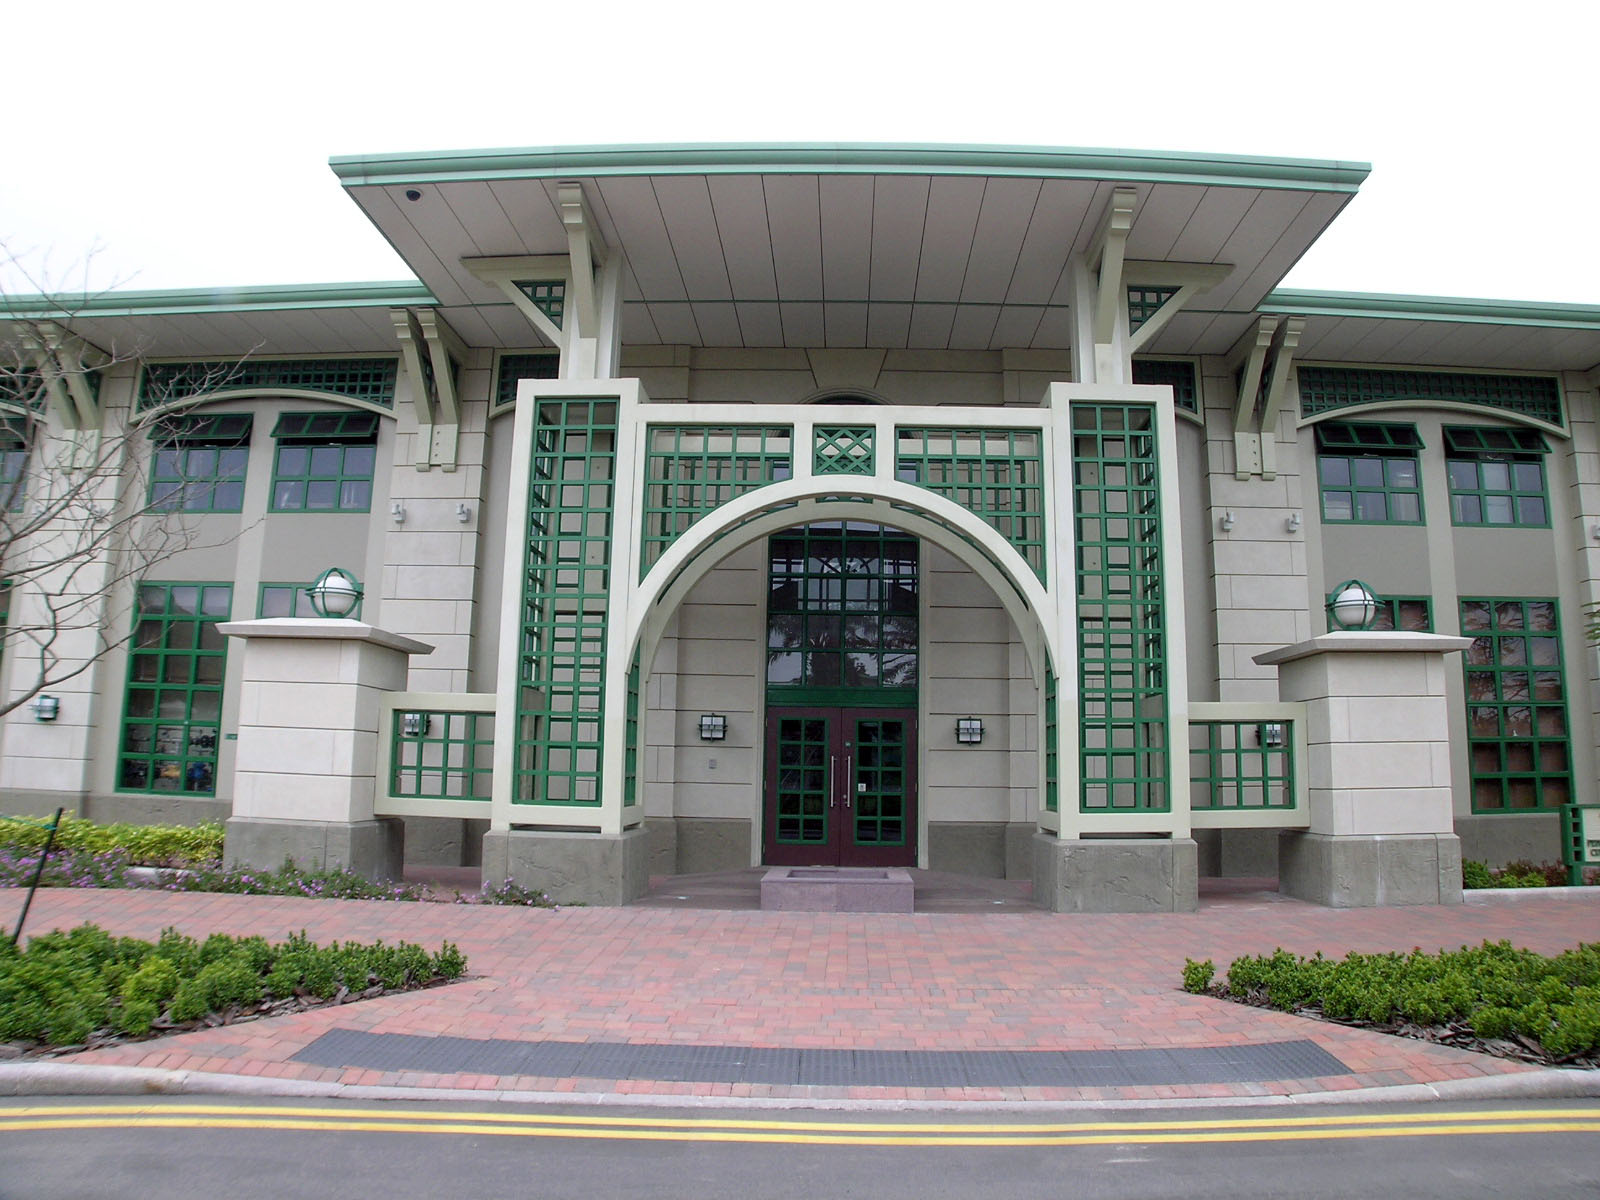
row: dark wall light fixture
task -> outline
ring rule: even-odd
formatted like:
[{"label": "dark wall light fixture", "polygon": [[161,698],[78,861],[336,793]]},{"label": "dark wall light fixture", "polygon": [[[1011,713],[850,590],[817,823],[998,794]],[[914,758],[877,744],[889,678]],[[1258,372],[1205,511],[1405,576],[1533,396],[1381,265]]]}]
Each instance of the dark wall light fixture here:
[{"label": "dark wall light fixture", "polygon": [[705,741],[720,741],[725,739],[727,730],[727,719],[725,715],[719,714],[702,714],[699,719],[699,734],[701,739]]},{"label": "dark wall light fixture", "polygon": [[404,736],[419,738],[428,735],[431,725],[431,718],[429,714],[420,712],[407,712],[402,714],[402,732]]},{"label": "dark wall light fixture", "polygon": [[968,716],[957,718],[956,725],[956,736],[959,744],[972,745],[980,744],[983,740],[984,732],[983,722],[980,718]]},{"label": "dark wall light fixture", "polygon": [[34,699],[31,706],[33,710],[36,721],[45,722],[53,721],[58,718],[60,703],[59,698],[53,695],[41,694]]}]

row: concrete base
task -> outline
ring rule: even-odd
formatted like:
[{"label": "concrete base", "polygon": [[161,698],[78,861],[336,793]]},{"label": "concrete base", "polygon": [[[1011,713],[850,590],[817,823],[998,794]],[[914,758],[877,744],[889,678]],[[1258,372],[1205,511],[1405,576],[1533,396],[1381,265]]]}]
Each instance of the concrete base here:
[{"label": "concrete base", "polygon": [[1005,878],[1014,880],[1033,879],[1033,839],[1037,831],[1037,825],[1032,821],[1008,823],[1005,830]]},{"label": "concrete base", "polygon": [[676,846],[675,869],[670,874],[700,874],[745,869],[751,866],[751,820],[744,818],[681,818],[676,819]]},{"label": "concrete base", "polygon": [[1004,878],[1006,825],[999,823],[959,822],[930,822],[928,829],[928,867],[932,870],[979,877]]},{"label": "concrete base", "polygon": [[399,818],[387,817],[363,822],[325,822],[236,817],[226,820],[223,861],[231,865],[241,865],[264,870],[277,870],[290,858],[301,868],[347,869],[372,880],[401,879],[404,857],[404,824]]},{"label": "concrete base", "polygon": [[1284,894],[1335,908],[1460,903],[1462,899],[1460,840],[1453,834],[1367,835],[1336,836],[1298,831],[1280,833],[1279,890]]},{"label": "concrete base", "polygon": [[908,870],[898,868],[776,867],[768,870],[762,878],[760,890],[762,911],[791,911],[912,913],[914,909],[914,885]]},{"label": "concrete base", "polygon": [[1213,829],[1195,830],[1194,835],[1199,851],[1199,872],[1202,878],[1275,877],[1278,872],[1278,829],[1248,829]]},{"label": "concrete base", "polygon": [[1034,903],[1055,912],[1106,913],[1188,912],[1198,909],[1198,868],[1196,843],[1191,839],[1126,838],[1081,840],[1064,840],[1045,833],[1034,834]]},{"label": "concrete base", "polygon": [[521,830],[489,831],[483,841],[485,887],[509,879],[523,886],[544,891],[556,903],[619,906],[638,898],[648,889],[649,842],[643,826],[615,835]]},{"label": "concrete base", "polygon": [[452,867],[481,865],[481,837],[488,830],[488,822],[484,820],[437,817],[404,817],[406,862],[410,865]]},{"label": "concrete base", "polygon": [[677,875],[677,832],[676,821],[669,816],[655,817],[647,816],[644,823],[647,843],[647,872],[652,877]]},{"label": "concrete base", "polygon": [[1524,860],[1539,863],[1562,861],[1561,819],[1558,813],[1516,813],[1518,814],[1457,816],[1454,821],[1455,831],[1461,841],[1461,858],[1480,861],[1493,868]]}]

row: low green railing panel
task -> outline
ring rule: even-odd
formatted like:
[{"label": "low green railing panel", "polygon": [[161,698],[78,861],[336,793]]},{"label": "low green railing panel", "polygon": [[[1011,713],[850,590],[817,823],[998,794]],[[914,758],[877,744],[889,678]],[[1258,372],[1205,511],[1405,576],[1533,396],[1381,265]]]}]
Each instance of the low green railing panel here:
[{"label": "low green railing panel", "polygon": [[1015,547],[1042,581],[1046,579],[1043,450],[1043,431],[1032,429],[990,428],[955,429],[901,426],[896,428],[896,477],[939,494],[974,513]]},{"label": "low green railing panel", "polygon": [[1191,801],[1192,811],[1244,811],[1294,808],[1296,804],[1292,721],[1191,720],[1189,724]]},{"label": "low green railing panel", "polygon": [[813,452],[813,473],[817,475],[833,475],[872,476],[875,472],[875,429],[871,427],[832,427],[818,426],[814,429]]},{"label": "low green railing panel", "polygon": [[390,732],[391,744],[389,795],[399,798],[450,800],[488,804],[492,796],[494,717],[493,712],[396,711]]},{"label": "low green railing panel", "polygon": [[792,426],[751,425],[653,425],[648,426],[642,523],[640,577],[698,520],[731,500],[763,486],[792,477],[793,433]]}]

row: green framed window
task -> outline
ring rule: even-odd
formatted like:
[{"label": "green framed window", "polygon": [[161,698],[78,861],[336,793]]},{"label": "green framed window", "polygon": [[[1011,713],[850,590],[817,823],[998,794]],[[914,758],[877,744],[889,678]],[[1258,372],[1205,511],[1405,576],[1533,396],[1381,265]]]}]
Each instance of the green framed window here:
[{"label": "green framed window", "polygon": [[1417,524],[1423,523],[1419,454],[1424,446],[1413,425],[1375,422],[1324,422],[1316,427],[1319,480],[1323,521],[1330,523]]},{"label": "green framed window", "polygon": [[1377,614],[1371,629],[1378,631],[1433,632],[1431,601],[1429,597],[1386,596],[1377,599]]},{"label": "green framed window", "polygon": [[1461,633],[1474,640],[1464,655],[1465,684],[1473,812],[1489,813],[1553,810],[1570,802],[1572,794],[1571,755],[1558,605],[1555,599],[1463,598],[1460,602]]},{"label": "green framed window", "polygon": [[368,412],[283,413],[272,433],[276,442],[271,507],[273,512],[370,512],[379,416]]},{"label": "green framed window", "polygon": [[494,407],[497,412],[515,405],[519,381],[526,379],[554,379],[558,377],[560,360],[558,351],[536,353],[502,354],[497,361],[497,376],[494,394]]},{"label": "green framed window", "polygon": [[25,477],[30,443],[29,430],[30,418],[20,415],[0,417],[0,509],[13,512],[22,510],[25,498]]},{"label": "green framed window", "polygon": [[919,546],[916,539],[892,529],[870,524],[827,522],[788,530],[769,539],[769,582],[766,680],[770,695],[784,703],[914,703],[919,674]]},{"label": "green framed window", "polygon": [[232,585],[217,583],[144,583],[139,585],[122,720],[117,786],[120,791],[214,793],[227,642],[216,626],[230,616]]},{"label": "green framed window", "polygon": [[1194,360],[1154,359],[1135,356],[1132,361],[1132,381],[1137,384],[1167,385],[1173,389],[1175,408],[1193,415],[1199,415],[1199,390],[1196,367]]},{"label": "green framed window", "polygon": [[253,421],[251,414],[212,413],[203,415],[170,417],[157,423],[150,436],[156,443],[152,461],[148,503],[150,508],[159,511],[234,513],[242,511],[245,480]]},{"label": "green framed window", "polygon": [[1521,527],[1549,527],[1549,509],[1544,458],[1549,449],[1542,436],[1534,430],[1514,427],[1447,426],[1443,428],[1453,523],[1457,525],[1479,525]]}]

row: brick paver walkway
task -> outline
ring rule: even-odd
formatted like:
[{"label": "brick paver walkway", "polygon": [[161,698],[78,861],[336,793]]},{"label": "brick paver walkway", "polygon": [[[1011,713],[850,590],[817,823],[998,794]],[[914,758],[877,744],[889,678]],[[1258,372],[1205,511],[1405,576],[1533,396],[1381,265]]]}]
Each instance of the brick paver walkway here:
[{"label": "brick paver walkway", "polygon": [[[169,925],[198,938],[214,931],[280,938],[303,928],[315,939],[455,941],[469,958],[468,979],[453,986],[83,1053],[61,1061],[374,1085],[550,1092],[935,1100],[1107,1100],[1290,1094],[1433,1082],[1530,1070],[1513,1062],[1184,994],[1177,985],[1185,956],[1227,961],[1280,946],[1302,953],[1452,947],[1500,937],[1547,953],[1600,937],[1600,902],[1562,897],[1445,907],[1336,911],[1285,900],[1211,902],[1197,914],[1068,916],[1043,913],[852,915],[667,910],[646,908],[546,910],[127,891],[41,890],[29,918],[29,932],[93,921],[118,934],[152,938]],[[440,1075],[317,1067],[292,1060],[296,1053],[329,1029],[507,1039],[893,1050],[1076,1050],[1211,1046],[1310,1039],[1344,1064],[1349,1073],[1263,1083],[1086,1088],[825,1088],[472,1074]],[[0,920],[14,924],[21,893],[0,890]]]}]

